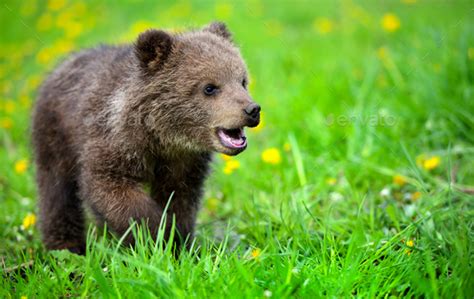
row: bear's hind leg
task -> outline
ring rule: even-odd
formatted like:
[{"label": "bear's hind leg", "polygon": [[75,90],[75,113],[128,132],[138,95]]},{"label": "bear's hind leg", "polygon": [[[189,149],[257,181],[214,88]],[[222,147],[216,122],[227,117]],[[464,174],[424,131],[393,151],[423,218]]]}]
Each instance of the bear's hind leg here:
[{"label": "bear's hind leg", "polygon": [[37,173],[40,201],[39,205],[40,211],[40,228],[42,233],[43,241],[47,248],[51,250],[60,249],[67,249],[74,253],[81,254],[85,254],[84,219],[84,213],[81,201],[77,196],[77,185],[74,179],[55,174],[55,171],[46,171],[38,167]]}]

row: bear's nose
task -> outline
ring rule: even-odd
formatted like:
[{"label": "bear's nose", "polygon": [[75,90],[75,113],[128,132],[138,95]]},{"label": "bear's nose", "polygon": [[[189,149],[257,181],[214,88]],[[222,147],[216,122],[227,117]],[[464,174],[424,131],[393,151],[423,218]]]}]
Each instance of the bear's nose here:
[{"label": "bear's nose", "polygon": [[259,115],[259,111],[260,113],[261,108],[259,105],[255,103],[252,103],[248,105],[244,110],[246,114],[253,118],[257,118]]}]

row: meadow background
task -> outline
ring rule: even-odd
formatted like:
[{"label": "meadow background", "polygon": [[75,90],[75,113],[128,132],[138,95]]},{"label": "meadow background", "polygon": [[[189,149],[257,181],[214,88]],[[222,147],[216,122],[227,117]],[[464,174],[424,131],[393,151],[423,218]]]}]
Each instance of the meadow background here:
[{"label": "meadow background", "polygon": [[[405,0],[401,1],[175,1],[0,1],[0,263],[1,269],[0,298],[77,297],[266,297],[385,297],[472,298],[474,294],[473,252],[474,134],[474,6],[472,1]],[[155,245],[145,233],[137,232],[143,238],[135,249],[121,248],[111,236],[91,228],[87,257],[82,257],[63,252],[46,252],[42,247],[37,226],[36,190],[29,132],[31,108],[40,84],[49,71],[71,51],[106,43],[132,42],[140,32],[151,27],[178,31],[202,26],[213,20],[221,20],[228,24],[248,64],[251,74],[251,94],[263,107],[263,120],[260,126],[249,131],[249,148],[234,159],[217,154],[199,218],[198,237],[193,250],[176,258],[159,242]]]}]

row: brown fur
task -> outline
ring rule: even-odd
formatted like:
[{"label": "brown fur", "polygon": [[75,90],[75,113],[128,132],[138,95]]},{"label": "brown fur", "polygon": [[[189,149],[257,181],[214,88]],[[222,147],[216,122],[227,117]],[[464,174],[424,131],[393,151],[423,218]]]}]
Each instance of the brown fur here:
[{"label": "brown fur", "polygon": [[[156,235],[165,205],[173,193],[167,220],[174,214],[180,238],[192,237],[204,180],[207,175],[212,152],[216,151],[232,155],[242,152],[222,145],[216,135],[216,128],[232,128],[258,125],[258,113],[250,117],[244,110],[254,104],[246,89],[247,74],[246,67],[224,23],[213,23],[202,30],[173,35],[163,31],[151,30],[140,35],[135,44],[115,47],[103,46],[74,54],[57,68],[44,83],[40,91],[33,116],[33,132],[39,193],[40,224],[44,242],[48,249],[67,249],[80,253],[85,252],[83,204],[91,208],[98,220],[105,221],[114,232],[121,235],[128,229],[130,220],[145,220],[152,233]],[[209,83],[219,86],[219,92],[213,96],[204,95],[203,88]],[[151,191],[148,195],[143,188],[144,184],[151,184]]]}]

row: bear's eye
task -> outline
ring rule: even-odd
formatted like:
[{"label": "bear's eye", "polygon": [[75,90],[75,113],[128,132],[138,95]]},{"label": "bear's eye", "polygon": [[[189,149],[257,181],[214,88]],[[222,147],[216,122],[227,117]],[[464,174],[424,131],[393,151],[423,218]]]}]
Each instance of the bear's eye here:
[{"label": "bear's eye", "polygon": [[218,87],[212,84],[209,84],[204,87],[204,93],[209,96],[212,95],[213,95],[217,92],[218,88]]},{"label": "bear's eye", "polygon": [[242,81],[242,85],[246,90],[247,86],[247,80],[244,78]]}]

